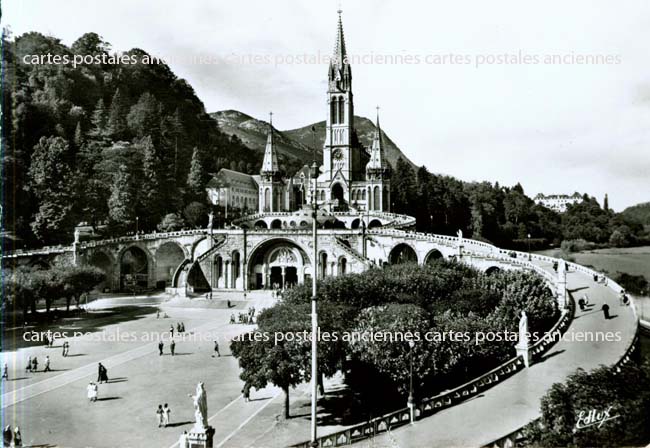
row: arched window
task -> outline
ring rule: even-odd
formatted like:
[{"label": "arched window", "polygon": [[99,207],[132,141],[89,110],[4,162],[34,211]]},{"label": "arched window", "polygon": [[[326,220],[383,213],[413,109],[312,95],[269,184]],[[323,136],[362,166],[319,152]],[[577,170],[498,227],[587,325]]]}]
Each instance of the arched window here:
[{"label": "arched window", "polygon": [[337,109],[337,101],[336,97],[330,99],[330,121],[332,124],[336,124],[336,119],[337,119],[336,115]]},{"label": "arched window", "polygon": [[361,193],[362,195],[361,199],[365,201],[366,199],[366,191],[364,188]]},{"label": "arched window", "polygon": [[339,109],[338,115],[339,121],[337,122],[341,123],[345,123],[345,115],[344,106],[345,102],[343,97],[339,97],[338,103]]},{"label": "arched window", "polygon": [[266,188],[264,194],[264,202],[263,209],[265,212],[269,212],[270,210],[271,197],[270,196],[270,189]]},{"label": "arched window", "polygon": [[378,186],[374,186],[373,204],[374,210],[378,210],[381,208],[380,195],[380,190]]}]

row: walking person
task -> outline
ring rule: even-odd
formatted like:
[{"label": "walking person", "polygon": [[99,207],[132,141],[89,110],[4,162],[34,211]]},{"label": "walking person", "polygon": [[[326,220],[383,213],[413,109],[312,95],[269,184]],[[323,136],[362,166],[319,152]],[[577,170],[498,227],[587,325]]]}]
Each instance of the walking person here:
[{"label": "walking person", "polygon": [[63,344],[63,348],[62,355],[63,357],[67,357],[69,352],[69,342],[67,341],[66,340]]},{"label": "walking person", "polygon": [[87,388],[87,397],[90,402],[96,402],[97,400],[98,392],[98,388],[97,384],[91,381],[88,385]]},{"label": "walking person", "polygon": [[2,380],[7,380],[8,382],[8,367],[7,363],[4,363],[2,376]]},{"label": "walking person", "polygon": [[164,345],[163,341],[161,340],[158,345],[159,352],[159,356],[161,356],[163,355],[163,351]]},{"label": "walking person", "polygon": [[173,338],[174,334],[174,328],[173,323],[170,327],[170,338]]},{"label": "walking person", "polygon": [[170,346],[171,355],[174,356],[175,354],[175,347],[176,345],[174,340],[172,340]]},{"label": "walking person", "polygon": [[619,296],[619,305],[622,306],[624,305],[625,290],[621,290]]},{"label": "walking person", "polygon": [[20,430],[20,429],[17,425],[14,430],[13,442],[14,444],[13,446],[16,448],[22,447],[22,436]]},{"label": "walking person", "polygon": [[165,403],[163,409],[163,427],[167,427],[168,424],[169,426],[170,420],[170,415],[171,411],[167,403]]},{"label": "walking person", "polygon": [[10,447],[12,443],[13,437],[13,432],[10,425],[7,425],[3,431],[3,446],[6,447]]},{"label": "walking person", "polygon": [[32,360],[31,356],[28,356],[27,364],[25,370],[26,374],[27,372],[32,373]]},{"label": "walking person", "polygon": [[[222,356],[220,354],[218,341],[216,339],[214,342],[214,352],[218,357]],[[214,353],[212,356],[213,357],[215,357]]]},{"label": "walking person", "polygon": [[32,372],[34,373],[38,372],[38,361],[36,355],[32,360]]},{"label": "walking person", "polygon": [[250,402],[250,384],[247,382],[246,382],[242,390],[242,394],[245,402]]},{"label": "walking person", "polygon": [[45,366],[43,372],[49,372],[51,371],[50,366],[50,360],[49,355],[46,355],[45,362]]},{"label": "walking person", "polygon": [[100,384],[103,382],[107,383],[108,382],[107,369],[100,363],[99,362],[98,369],[98,378],[97,382]]},{"label": "walking person", "polygon": [[159,428],[162,427],[163,421],[163,412],[162,405],[159,405],[157,410],[156,411],[156,416]]},{"label": "walking person", "polygon": [[604,317],[606,320],[610,319],[609,309],[610,307],[606,303],[604,304],[603,304],[602,308],[601,308],[603,312],[604,316]]}]

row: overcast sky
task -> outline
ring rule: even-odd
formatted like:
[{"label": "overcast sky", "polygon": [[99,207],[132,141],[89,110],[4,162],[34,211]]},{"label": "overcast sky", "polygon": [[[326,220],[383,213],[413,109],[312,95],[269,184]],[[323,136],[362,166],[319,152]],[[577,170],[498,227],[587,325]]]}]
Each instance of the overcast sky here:
[{"label": "overcast sky", "polygon": [[[352,65],[355,113],[372,118],[379,104],[382,127],[416,164],[466,180],[491,180],[508,186],[520,181],[528,194],[586,192],[601,200],[606,192],[615,211],[650,198],[650,1],[634,0],[622,2],[587,0],[531,2],[513,1],[453,1],[344,0],[341,5],[348,53],[365,59]],[[335,39],[338,2],[315,0],[174,1],[160,0],[62,1],[4,0],[2,21],[16,34],[34,30],[60,38],[68,45],[85,32],[97,32],[119,52],[138,46],[153,55],[177,59],[169,63],[175,74],[188,80],[209,111],[236,109],[264,120],[273,109],[274,123],[280,129],[296,128],[325,118],[326,61],[298,64],[289,60],[305,54],[312,58],[331,54]],[[202,64],[186,62],[191,56],[216,58],[220,63]],[[546,63],[547,55],[561,55],[563,63]],[[577,63],[585,55],[602,63]],[[507,65],[493,58],[509,55]],[[379,60],[383,55],[394,59],[393,63]],[[449,53],[461,61],[449,62]]]}]

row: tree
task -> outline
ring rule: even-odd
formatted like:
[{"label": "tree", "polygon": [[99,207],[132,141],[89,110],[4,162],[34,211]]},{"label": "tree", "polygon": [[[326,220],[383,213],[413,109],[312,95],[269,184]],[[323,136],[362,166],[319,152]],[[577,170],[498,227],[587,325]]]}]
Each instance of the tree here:
[{"label": "tree", "polygon": [[204,189],[205,185],[205,175],[201,159],[201,156],[197,147],[196,146],[193,150],[190,168],[187,179],[187,188],[189,197],[194,200],[204,198],[206,193]]},{"label": "tree", "polygon": [[174,213],[169,213],[164,216],[159,224],[158,223],[157,229],[162,232],[169,232],[181,229],[183,226],[183,220],[178,214]]},{"label": "tree", "polygon": [[412,167],[400,157],[397,161],[395,172],[393,173],[391,185],[391,200],[395,205],[395,210],[390,210],[396,213],[407,213],[412,210],[412,205],[417,194],[416,179],[415,174]]},{"label": "tree", "polygon": [[75,126],[74,141],[75,147],[76,147],[78,151],[83,145],[84,139],[83,141],[83,136],[81,124],[81,121],[78,121],[76,127]]},{"label": "tree", "polygon": [[119,88],[117,88],[111,102],[107,120],[107,132],[110,137],[117,140],[125,138],[127,133],[127,122],[126,118],[128,111],[128,105],[124,96]]},{"label": "tree", "polygon": [[160,177],[162,170],[161,164],[155,147],[150,136],[146,136],[136,143],[136,151],[142,154],[142,173],[139,191],[139,201],[140,215],[143,219],[146,228],[152,228],[162,214],[162,204],[160,192]]},{"label": "tree", "polygon": [[161,105],[151,93],[145,92],[140,97],[137,103],[132,106],[127,117],[127,122],[130,130],[136,137],[141,138],[146,136],[153,137],[156,142],[160,143],[160,128],[161,122],[160,109]]},{"label": "tree", "polygon": [[[650,439],[650,364],[647,362],[642,365],[628,364],[620,368],[614,367],[601,367],[590,372],[579,369],[563,383],[555,383],[541,401],[541,428],[535,423],[528,425],[525,430],[526,437],[533,445],[548,446],[600,447],[619,446],[642,446]],[[586,427],[585,422],[580,420],[581,412],[583,416],[593,410],[601,413],[608,409],[613,419]]]},{"label": "tree", "polygon": [[373,366],[392,380],[402,394],[407,394],[409,390],[410,360],[412,355],[414,385],[417,390],[423,385],[434,371],[435,365],[432,361],[432,345],[422,339],[430,327],[429,319],[425,310],[413,304],[402,304],[390,303],[385,305],[366,308],[357,316],[354,332],[361,335],[379,332],[395,335],[401,335],[414,341],[414,348],[410,348],[408,340],[400,341],[395,341],[390,338],[383,340],[364,339],[354,340],[349,344],[351,353],[360,360]]},{"label": "tree", "polygon": [[133,180],[130,172],[126,164],[120,165],[117,173],[115,174],[110,196],[108,200],[109,217],[115,224],[126,225],[133,222],[135,218],[135,214],[136,194],[134,190]]},{"label": "tree", "polygon": [[91,118],[91,122],[93,126],[89,133],[90,137],[99,138],[103,137],[106,133],[107,119],[107,115],[103,99],[101,97],[98,101]]},{"label": "tree", "polygon": [[38,209],[31,226],[35,235],[43,241],[53,241],[65,235],[72,225],[73,202],[71,193],[73,180],[70,165],[71,154],[68,143],[62,137],[42,137],[34,148],[31,165],[29,169],[29,181],[28,188],[39,201]]},{"label": "tree", "polygon": [[66,311],[69,311],[70,304],[72,299],[76,300],[78,307],[79,303],[79,298],[82,294],[90,292],[98,285],[106,279],[105,273],[97,267],[91,266],[66,266],[59,269],[58,275],[63,285],[63,291],[66,301]]},{"label": "tree", "polygon": [[207,224],[207,217],[208,209],[206,205],[199,202],[194,201],[189,204],[185,208],[183,212],[185,218],[194,228],[203,227]]},{"label": "tree", "polygon": [[[273,338],[265,339],[264,332],[269,328],[263,328],[261,323],[265,310],[259,320],[260,329],[250,333],[242,335],[231,342],[231,353],[237,358],[242,369],[240,377],[248,386],[260,389],[271,383],[282,389],[285,395],[284,410],[285,419],[290,418],[289,399],[289,389],[309,379],[310,367],[308,361],[310,347],[308,343],[288,342],[284,340],[276,344]],[[291,321],[276,319],[274,324],[285,325],[280,332],[307,331],[305,324],[306,319],[299,317],[297,326]],[[282,315],[286,319],[290,316]]]}]

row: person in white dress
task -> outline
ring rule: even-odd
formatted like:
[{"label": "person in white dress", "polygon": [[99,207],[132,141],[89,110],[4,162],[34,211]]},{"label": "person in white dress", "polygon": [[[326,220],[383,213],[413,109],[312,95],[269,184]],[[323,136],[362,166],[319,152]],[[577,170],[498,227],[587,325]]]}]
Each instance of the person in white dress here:
[{"label": "person in white dress", "polygon": [[90,382],[87,387],[87,396],[90,402],[94,402],[97,401],[98,390],[98,386],[94,382]]}]

